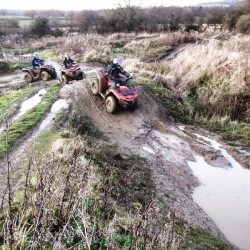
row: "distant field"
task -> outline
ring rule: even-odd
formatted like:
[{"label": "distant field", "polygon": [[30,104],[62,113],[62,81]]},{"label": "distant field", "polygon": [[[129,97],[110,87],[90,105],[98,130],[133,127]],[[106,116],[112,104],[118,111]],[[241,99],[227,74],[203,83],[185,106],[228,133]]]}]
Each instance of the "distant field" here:
[{"label": "distant field", "polygon": [[0,19],[16,19],[14,20],[26,19],[29,20],[27,19],[31,19],[31,17],[25,16],[21,16],[7,15],[0,15]]},{"label": "distant field", "polygon": [[[20,27],[22,28],[26,28],[31,26],[32,22],[33,22],[37,19],[36,18],[32,19],[31,17],[27,16],[23,16],[5,15],[0,15],[0,21],[6,21],[4,22],[11,20],[11,19],[16,21],[18,22]],[[63,26],[66,25],[68,20],[65,18],[60,17],[58,18],[52,17],[54,18],[47,18],[50,20],[51,24],[52,28],[56,22],[57,25]]]},{"label": "distant field", "polygon": [[33,20],[22,19],[24,20],[19,20],[19,23],[20,27],[24,28],[25,27],[29,27],[31,25],[32,21]]},{"label": "distant field", "polygon": [[23,28],[28,27],[30,26],[32,21],[31,17],[25,16],[21,16],[5,15],[0,15],[0,21],[5,21],[5,22],[10,20],[14,20],[18,22],[20,27]]}]

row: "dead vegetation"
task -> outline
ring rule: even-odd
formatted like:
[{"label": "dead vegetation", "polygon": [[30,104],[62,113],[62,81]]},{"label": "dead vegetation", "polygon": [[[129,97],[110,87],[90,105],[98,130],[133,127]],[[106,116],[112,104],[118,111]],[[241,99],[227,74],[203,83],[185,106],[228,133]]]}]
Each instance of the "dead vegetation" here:
[{"label": "dead vegetation", "polygon": [[[10,179],[8,191],[12,198],[5,197],[3,210],[1,210],[0,229],[0,237],[2,248],[19,249],[124,249],[179,249],[195,247],[202,234],[191,228],[188,224],[176,218],[174,210],[165,215],[159,210],[155,196],[155,190],[151,172],[144,159],[136,155],[120,153],[119,149],[92,137],[90,133],[79,135],[75,135],[75,128],[67,128],[68,132],[62,134],[61,143],[51,149],[47,148],[47,153],[39,157],[34,155],[28,161],[18,190],[10,190],[13,183],[13,178]],[[203,247],[213,244],[217,245],[219,249],[226,247],[226,244],[206,233],[207,238],[203,238]],[[86,136],[91,136],[92,142],[88,143]],[[73,123],[79,133],[77,123]]]}]

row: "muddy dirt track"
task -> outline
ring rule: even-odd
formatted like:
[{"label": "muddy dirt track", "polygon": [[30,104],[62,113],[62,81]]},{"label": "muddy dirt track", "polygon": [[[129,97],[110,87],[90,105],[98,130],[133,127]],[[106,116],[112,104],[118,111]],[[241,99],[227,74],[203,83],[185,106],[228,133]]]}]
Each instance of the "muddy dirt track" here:
[{"label": "muddy dirt track", "polygon": [[[99,96],[95,96],[91,93],[89,79],[80,81],[76,81],[62,87],[58,96],[58,98],[72,104],[73,110],[80,109],[93,120],[97,127],[109,138],[110,142],[115,143],[121,152],[138,154],[148,159],[150,166],[153,171],[155,181],[157,188],[157,196],[163,209],[170,208],[175,211],[177,216],[186,220],[195,226],[199,226],[206,229],[223,238],[224,236],[209,216],[194,201],[192,195],[195,188],[199,185],[199,181],[193,174],[191,169],[188,165],[188,161],[195,161],[194,154],[202,155],[209,164],[216,167],[230,168],[231,164],[221,153],[203,140],[198,138],[195,134],[203,135],[220,141],[220,137],[203,130],[189,126],[185,126],[171,122],[167,116],[165,111],[155,102],[152,96],[139,86],[139,105],[136,111],[120,109],[117,113],[113,114],[107,113],[104,100]],[[26,158],[25,153],[32,144],[34,139],[40,134],[39,125],[28,134],[10,154],[10,158],[13,163],[13,172],[22,160]],[[3,170],[6,163],[2,159],[1,166],[2,177],[4,177]]]},{"label": "muddy dirt track", "polygon": [[[192,153],[197,145],[197,140],[191,147],[188,142],[193,142],[192,137],[187,134],[175,124],[171,124],[165,114],[151,96],[139,86],[139,105],[136,111],[120,109],[116,114],[109,114],[105,109],[105,101],[99,96],[95,96],[91,93],[89,81],[83,81],[64,86],[61,92],[62,98],[67,99],[73,98],[73,108],[83,110],[87,115],[91,117],[99,129],[103,131],[105,134],[122,152],[138,154],[148,159],[154,174],[155,181],[157,185],[157,195],[161,203],[162,208],[170,208],[174,210],[177,215],[193,224],[210,230],[216,235],[221,235],[220,231],[212,221],[198,205],[192,200],[192,191],[198,184],[198,180],[192,175],[192,171],[187,164],[187,160],[194,160]],[[225,159],[220,159],[219,152],[213,152],[211,147],[206,149],[212,154],[218,155],[219,163],[215,159],[214,164],[229,164]]]}]

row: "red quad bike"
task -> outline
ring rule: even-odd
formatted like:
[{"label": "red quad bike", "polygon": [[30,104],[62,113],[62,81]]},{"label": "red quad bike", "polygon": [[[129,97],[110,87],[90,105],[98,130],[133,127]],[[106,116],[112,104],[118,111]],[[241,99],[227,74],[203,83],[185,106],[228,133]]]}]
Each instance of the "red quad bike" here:
[{"label": "red quad bike", "polygon": [[65,84],[67,84],[71,81],[76,80],[81,80],[85,78],[86,77],[84,72],[82,70],[78,65],[73,65],[67,68],[63,68],[61,71],[61,82]]},{"label": "red quad bike", "polygon": [[32,82],[36,80],[40,80],[40,79],[44,81],[48,81],[50,79],[56,79],[57,75],[57,74],[54,67],[51,65],[42,65],[38,68],[40,69],[34,69],[30,67],[23,68],[22,70],[25,74],[24,75],[24,80],[28,83]]},{"label": "red quad bike", "polygon": [[98,95],[98,94],[105,99],[106,104],[106,108],[109,113],[113,113],[117,110],[117,106],[118,104],[124,108],[129,108],[133,109],[133,110],[137,108],[138,100],[138,92],[135,86],[130,86],[129,80],[132,78],[127,78],[125,82],[127,86],[124,86],[112,87],[112,82],[108,77],[106,72],[102,69],[98,69],[97,71],[96,69],[96,77],[91,78],[91,90],[94,95]]}]

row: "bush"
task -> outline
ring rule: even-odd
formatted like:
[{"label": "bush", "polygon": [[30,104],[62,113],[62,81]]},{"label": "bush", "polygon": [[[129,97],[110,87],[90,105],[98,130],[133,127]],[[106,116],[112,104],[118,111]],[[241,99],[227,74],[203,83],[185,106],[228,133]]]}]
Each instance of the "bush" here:
[{"label": "bush", "polygon": [[239,19],[236,24],[236,30],[241,33],[245,34],[249,34],[250,32],[250,14],[248,15],[242,15]]},{"label": "bush", "polygon": [[31,29],[31,31],[33,35],[37,35],[38,37],[42,37],[42,36],[50,34],[50,29],[49,20],[46,18],[38,18],[32,26]]},{"label": "bush", "polygon": [[63,34],[63,31],[57,28],[58,29],[56,29],[52,31],[51,30],[51,35],[55,37],[58,37],[63,36],[64,32]]}]

